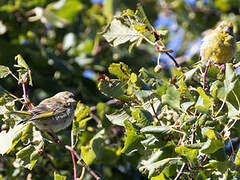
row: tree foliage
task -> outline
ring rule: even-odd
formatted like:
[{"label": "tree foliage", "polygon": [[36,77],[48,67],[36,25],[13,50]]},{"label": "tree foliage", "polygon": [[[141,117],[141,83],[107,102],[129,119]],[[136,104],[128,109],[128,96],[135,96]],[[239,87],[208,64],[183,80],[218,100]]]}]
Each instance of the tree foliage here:
[{"label": "tree foliage", "polygon": [[[95,3],[84,0],[36,1],[13,0],[0,2],[0,45],[5,48],[0,54],[1,61],[0,70],[1,86],[0,111],[1,123],[0,142],[0,178],[7,179],[60,179],[73,178],[72,158],[69,152],[53,142],[47,133],[41,132],[30,123],[23,125],[17,123],[25,117],[19,114],[8,114],[9,111],[24,109],[55,93],[66,89],[74,92],[79,101],[76,106],[75,115],[72,127],[58,134],[60,140],[74,147],[88,165],[98,174],[105,179],[122,179],[127,177],[138,179],[215,179],[233,179],[240,176],[240,150],[230,147],[237,153],[228,153],[227,146],[231,139],[240,136],[239,126],[240,108],[239,77],[232,63],[226,63],[224,72],[213,66],[209,68],[206,84],[207,90],[202,89],[202,78],[203,66],[198,63],[198,52],[191,48],[204,30],[210,28],[220,20],[227,19],[233,22],[237,34],[240,26],[239,15],[235,12],[239,5],[230,0],[225,4],[220,1],[185,1],[181,0],[171,1],[143,1],[143,6],[133,1],[116,1],[106,0],[103,4]],[[86,179],[94,179],[88,172],[84,172],[81,163],[77,163],[78,176],[82,175]],[[176,69],[171,61],[174,55],[181,66]],[[177,37],[184,30],[184,42],[179,43]],[[164,27],[156,28],[159,20]],[[239,62],[238,53],[233,62]],[[172,17],[164,22],[166,15]],[[177,46],[171,46],[172,40]]]}]

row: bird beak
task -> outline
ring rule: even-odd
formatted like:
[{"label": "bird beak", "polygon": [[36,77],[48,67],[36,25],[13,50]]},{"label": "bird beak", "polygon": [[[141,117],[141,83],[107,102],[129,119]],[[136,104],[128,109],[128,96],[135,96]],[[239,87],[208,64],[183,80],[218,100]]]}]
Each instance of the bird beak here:
[{"label": "bird beak", "polygon": [[77,101],[75,99],[71,98],[70,97],[67,101],[67,103],[75,103]]},{"label": "bird beak", "polygon": [[231,34],[232,30],[232,28],[231,27],[226,25],[226,26],[223,27],[223,32],[226,33]]}]

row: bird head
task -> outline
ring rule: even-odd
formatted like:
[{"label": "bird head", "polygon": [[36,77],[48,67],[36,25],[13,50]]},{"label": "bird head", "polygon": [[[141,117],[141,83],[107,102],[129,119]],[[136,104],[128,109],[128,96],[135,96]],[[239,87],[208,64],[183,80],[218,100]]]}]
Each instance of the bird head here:
[{"label": "bird head", "polygon": [[65,103],[70,103],[71,104],[76,102],[76,100],[74,98],[74,94],[68,91],[63,91],[65,92],[60,92],[55,95],[54,98],[58,99]]},{"label": "bird head", "polygon": [[233,34],[233,24],[232,23],[227,21],[225,21],[221,22],[217,27],[216,30],[221,33],[226,34],[234,35]]}]

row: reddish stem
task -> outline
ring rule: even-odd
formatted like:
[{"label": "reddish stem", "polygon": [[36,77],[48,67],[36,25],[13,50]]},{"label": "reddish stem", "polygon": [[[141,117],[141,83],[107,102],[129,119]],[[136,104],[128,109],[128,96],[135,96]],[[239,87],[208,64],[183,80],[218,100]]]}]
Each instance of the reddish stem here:
[{"label": "reddish stem", "polygon": [[68,150],[73,154],[75,155],[75,156],[81,163],[89,172],[96,180],[101,180],[101,178],[87,165],[84,161],[77,153],[73,148],[69,146],[64,144],[53,134],[49,132],[47,133],[53,138],[54,142],[55,142],[60,145],[64,147],[64,148]]},{"label": "reddish stem", "polygon": [[77,172],[75,159],[74,154],[71,152],[72,159],[73,165],[74,176],[74,180],[77,180]]},{"label": "reddish stem", "polygon": [[26,90],[25,83],[27,79],[28,73],[27,71],[24,76],[24,78],[21,83],[22,84],[23,94],[24,101],[26,105],[26,107],[29,111],[30,109],[28,103]]}]

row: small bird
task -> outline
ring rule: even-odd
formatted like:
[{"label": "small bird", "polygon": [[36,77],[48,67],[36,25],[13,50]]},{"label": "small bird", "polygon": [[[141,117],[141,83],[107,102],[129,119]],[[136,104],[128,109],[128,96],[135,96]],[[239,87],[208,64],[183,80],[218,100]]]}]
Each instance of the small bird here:
[{"label": "small bird", "polygon": [[[232,60],[236,52],[237,48],[235,35],[233,33],[233,26],[231,22],[224,21],[219,24],[215,30],[208,35],[204,37],[203,42],[200,49],[200,53],[201,61],[206,67],[205,71],[203,75],[203,87],[205,90],[205,81],[206,75],[208,68],[212,63],[217,65],[226,63],[231,60]],[[222,70],[222,68],[219,69]]]},{"label": "small bird", "polygon": [[7,113],[10,114],[20,114],[25,116],[25,119],[19,122],[19,124],[31,122],[40,130],[52,133],[55,133],[61,130],[66,128],[71,124],[74,117],[74,109],[73,105],[76,101],[74,98],[74,94],[68,91],[63,91],[65,92],[60,92],[50,98],[44,99],[41,103],[30,110],[28,111],[12,111]]}]

